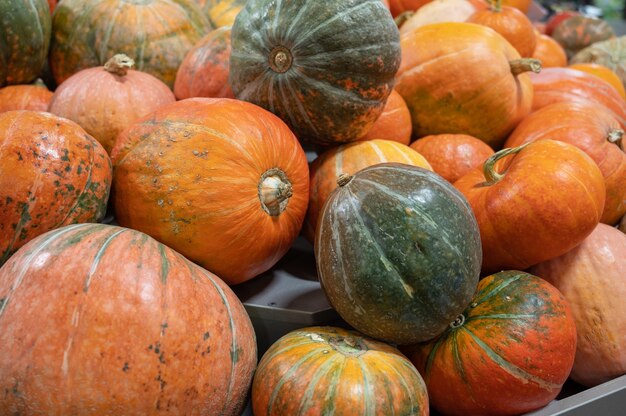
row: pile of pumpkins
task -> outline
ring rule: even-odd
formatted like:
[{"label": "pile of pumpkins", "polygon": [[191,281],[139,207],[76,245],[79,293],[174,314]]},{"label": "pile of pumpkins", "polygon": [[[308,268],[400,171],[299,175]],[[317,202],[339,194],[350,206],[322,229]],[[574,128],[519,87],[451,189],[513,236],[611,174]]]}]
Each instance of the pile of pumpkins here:
[{"label": "pile of pumpkins", "polygon": [[[515,415],[541,408],[556,398],[568,378],[590,387],[626,374],[626,155],[622,138],[626,124],[626,44],[604,20],[563,12],[542,23],[528,19],[529,0],[271,0],[2,0],[0,14],[0,414],[43,415],[240,415],[249,398],[255,415],[378,414]],[[283,336],[258,360],[254,330],[245,309],[231,288],[273,268],[301,234],[313,244],[319,280],[329,301],[349,327],[306,327]],[[108,213],[119,225],[101,223]]]}]

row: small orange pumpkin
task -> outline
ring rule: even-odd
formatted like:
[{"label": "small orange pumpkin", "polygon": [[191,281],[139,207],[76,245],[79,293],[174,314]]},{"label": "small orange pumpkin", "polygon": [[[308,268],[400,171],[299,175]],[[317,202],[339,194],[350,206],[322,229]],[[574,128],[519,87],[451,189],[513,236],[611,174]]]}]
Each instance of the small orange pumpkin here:
[{"label": "small orange pumpkin", "polygon": [[383,111],[369,131],[360,140],[382,139],[395,141],[405,145],[410,144],[412,129],[412,124],[410,112],[402,96],[397,91],[392,90],[383,109]]},{"label": "small orange pumpkin", "polygon": [[41,81],[36,83],[27,85],[13,85],[0,88],[0,112],[4,112],[8,111],[17,110],[47,111],[49,103],[52,98],[53,94]]},{"label": "small orange pumpkin", "polygon": [[537,41],[536,46],[534,51],[532,57],[541,61],[542,65],[542,68],[557,67],[565,67],[568,61],[565,51],[561,45],[548,35],[540,34],[536,37]]}]

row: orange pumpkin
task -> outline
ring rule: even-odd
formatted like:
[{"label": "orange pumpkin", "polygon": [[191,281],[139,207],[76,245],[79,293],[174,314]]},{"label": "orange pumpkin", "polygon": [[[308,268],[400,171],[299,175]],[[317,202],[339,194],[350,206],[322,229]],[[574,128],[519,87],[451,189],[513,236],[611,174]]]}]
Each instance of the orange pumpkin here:
[{"label": "orange pumpkin", "polygon": [[397,75],[396,89],[404,98],[411,112],[413,124],[413,134],[418,137],[445,133],[466,134],[479,138],[494,148],[500,147],[508,135],[522,118],[530,112],[533,94],[531,82],[525,71],[540,69],[536,60],[521,60],[518,52],[501,36],[491,29],[480,25],[468,23],[440,23],[424,26],[401,37],[402,62]]},{"label": "orange pumpkin", "polygon": [[551,140],[539,140],[523,146],[500,150],[484,163],[483,169],[474,169],[453,184],[465,195],[473,210],[479,224],[483,253],[482,273],[510,269],[522,269],[563,254],[584,240],[599,223],[604,207],[605,192],[604,177],[594,161],[580,149],[567,143]]},{"label": "orange pumpkin", "polygon": [[531,57],[535,49],[537,41],[534,27],[531,21],[525,14],[515,7],[502,5],[502,0],[494,0],[489,8],[478,10],[467,19],[467,22],[479,24],[489,27],[493,29],[511,43],[522,57]]},{"label": "orange pumpkin", "polygon": [[228,82],[229,73],[230,45],[230,27],[221,27],[214,30],[201,39],[185,56],[178,70],[174,86],[174,92],[178,100],[193,97],[216,97],[235,98]]},{"label": "orange pumpkin", "polygon": [[600,223],[593,232],[579,245],[563,255],[532,267],[531,272],[545,279],[561,291],[571,306],[578,334],[578,343],[575,360],[571,374],[572,379],[586,386],[593,386],[603,383],[626,373],[626,313],[624,301],[626,297],[626,280],[623,275],[626,268],[626,235],[613,227]]},{"label": "orange pumpkin", "polygon": [[418,10],[419,8],[434,0],[389,0],[389,4],[391,13],[395,17],[405,12]]},{"label": "orange pumpkin", "polygon": [[160,106],[174,102],[175,98],[169,87],[155,77],[145,72],[132,70],[133,60],[122,54],[117,54],[103,66],[91,68],[80,71],[63,82],[56,90],[49,106],[49,112],[73,120],[99,141],[107,152],[111,151],[115,139],[120,132],[134,121],[145,116]]},{"label": "orange pumpkin", "polygon": [[310,167],[310,181],[308,209],[303,230],[305,237],[313,243],[319,216],[326,201],[334,189],[338,186],[337,182],[341,174],[352,175],[366,167],[385,162],[395,162],[417,166],[432,170],[431,166],[423,156],[408,146],[393,141],[376,139],[341,145],[330,149],[318,156],[312,163]]},{"label": "orange pumpkin", "polygon": [[402,96],[396,91],[392,90],[383,109],[383,111],[369,131],[360,140],[382,139],[395,141],[405,145],[409,144],[411,139],[412,127],[411,116],[408,108]]},{"label": "orange pumpkin", "polygon": [[13,85],[0,88],[0,112],[4,112],[8,111],[17,110],[47,111],[49,103],[53,94],[42,82],[28,85]]},{"label": "orange pumpkin", "polygon": [[599,77],[610,83],[619,93],[622,97],[626,99],[626,91],[622,82],[618,75],[612,70],[606,66],[594,63],[578,63],[569,65],[569,69],[570,68],[586,72]]},{"label": "orange pumpkin", "polygon": [[473,14],[477,11],[487,7],[487,4],[479,0],[432,0],[421,6],[417,12],[408,15],[407,17],[398,19],[401,23],[399,27],[401,37],[420,27],[434,23],[451,22],[464,22]]},{"label": "orange pumpkin", "polygon": [[468,135],[458,134],[442,134],[423,137],[411,143],[410,147],[419,152],[430,164],[435,172],[451,183],[453,183],[462,176],[471,170],[482,165],[494,153],[493,149],[479,139]]},{"label": "orange pumpkin", "polygon": [[308,201],[308,166],[305,154],[297,139],[282,120],[256,105],[232,99],[192,98],[161,107],[149,116],[133,124],[119,135],[111,155],[115,166],[113,199],[116,217],[120,225],[145,232],[216,274],[230,284],[243,282],[269,269],[284,255],[300,232]]},{"label": "orange pumpkin", "polygon": [[596,104],[585,102],[571,102],[565,101],[546,106],[527,116],[516,128],[505,143],[505,147],[516,147],[529,142],[544,139],[563,141],[576,146],[585,152],[596,162],[602,173],[605,180],[606,192],[605,203],[601,221],[608,224],[615,224],[626,212],[626,155],[619,145],[624,133],[619,123],[611,112]]},{"label": "orange pumpkin", "polygon": [[4,397],[0,401],[0,414],[5,415],[186,415],[241,415],[256,363],[256,346],[253,328],[244,307],[232,291],[216,276],[192,263],[179,254],[140,232],[103,224],[80,224],[67,226],[38,237],[14,255],[0,270],[0,388]]},{"label": "orange pumpkin", "polygon": [[231,26],[240,10],[245,6],[247,0],[194,0],[202,9],[205,13],[213,27],[217,28],[225,26]]},{"label": "orange pumpkin", "polygon": [[541,61],[542,65],[542,68],[557,67],[565,67],[568,61],[565,51],[561,45],[548,35],[540,34],[536,37],[537,41],[536,46],[534,51],[532,57]]},{"label": "orange pumpkin", "polygon": [[76,123],[49,113],[24,110],[0,113],[0,266],[4,263],[11,254],[30,240],[48,231],[68,224],[100,221],[105,215],[111,182],[111,163],[104,149]]},{"label": "orange pumpkin", "polygon": [[521,11],[522,13],[527,14],[532,3],[532,0],[502,0],[502,5],[513,7]]}]

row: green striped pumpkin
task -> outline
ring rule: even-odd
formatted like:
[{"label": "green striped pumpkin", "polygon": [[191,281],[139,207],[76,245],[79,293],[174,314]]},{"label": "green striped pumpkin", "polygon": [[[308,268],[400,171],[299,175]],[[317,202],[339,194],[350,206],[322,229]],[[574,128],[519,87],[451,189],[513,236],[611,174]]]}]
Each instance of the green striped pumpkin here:
[{"label": "green striped pumpkin", "polygon": [[420,375],[406,357],[389,345],[366,337],[354,331],[331,327],[311,327],[292,331],[274,343],[261,359],[252,385],[252,404],[254,414],[270,416],[303,415],[428,415],[428,397],[424,383]]},{"label": "green striped pumpkin", "polygon": [[392,89],[401,58],[398,30],[389,11],[380,0],[328,0],[322,1],[300,0],[285,1],[261,0],[250,0],[238,15],[232,28],[230,70],[230,85],[236,97],[256,104],[276,114],[287,123],[300,140],[322,145],[353,141],[363,136],[371,127],[381,113]]},{"label": "green striped pumpkin", "polygon": [[32,82],[41,72],[47,59],[51,33],[51,21],[49,8],[47,0],[1,0],[0,5],[0,87],[6,84],[26,84]]},{"label": "green striped pumpkin", "polygon": [[383,163],[363,169],[351,177],[341,176],[338,182],[340,186],[328,198],[318,221],[315,244],[315,254],[320,282],[331,304],[345,321],[364,334],[399,344],[406,344],[425,341],[439,335],[469,303],[477,285],[481,266],[482,252],[477,222],[469,205],[463,196],[438,174],[418,167],[393,163]]},{"label": "green striped pumpkin", "polygon": [[256,363],[256,346],[253,328],[243,306],[231,290],[221,280],[145,234],[129,229],[101,224],[80,224],[63,227],[40,236],[21,248],[0,270],[0,392],[0,414],[92,415],[151,414],[178,415],[241,415]]}]

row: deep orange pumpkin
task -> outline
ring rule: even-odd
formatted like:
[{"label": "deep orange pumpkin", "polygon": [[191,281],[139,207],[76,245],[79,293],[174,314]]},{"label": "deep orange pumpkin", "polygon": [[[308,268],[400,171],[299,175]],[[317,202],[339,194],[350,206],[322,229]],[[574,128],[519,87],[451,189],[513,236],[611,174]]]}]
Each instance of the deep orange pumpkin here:
[{"label": "deep orange pumpkin", "polygon": [[626,102],[612,86],[604,80],[585,72],[569,68],[545,68],[538,74],[530,74],[534,91],[534,96],[532,105],[533,111],[553,103],[563,101],[590,101],[602,105],[612,111],[624,129],[626,129]]},{"label": "deep orange pumpkin", "polygon": [[256,346],[253,328],[244,307],[234,294],[218,277],[195,265],[176,252],[140,232],[104,224],[81,224],[67,226],[38,237],[14,255],[0,270],[0,386],[3,396],[0,402],[0,414],[95,415],[109,416],[127,414],[158,415],[241,415],[256,363]]},{"label": "deep orange pumpkin", "polygon": [[47,111],[49,103],[53,94],[42,82],[28,85],[17,85],[7,86],[0,89],[0,112],[4,112],[8,111],[17,110]]},{"label": "deep orange pumpkin", "polygon": [[479,225],[483,250],[483,273],[509,269],[524,269],[532,265],[563,254],[584,240],[598,224],[602,215],[606,191],[602,174],[594,161],[585,153],[573,145],[553,140],[539,140],[522,147],[503,150],[495,154],[483,165],[483,169],[475,169],[455,182],[454,186],[464,194],[471,205]]},{"label": "deep orange pumpkin", "polygon": [[333,190],[338,186],[337,182],[341,174],[352,175],[366,167],[385,162],[394,162],[417,166],[432,170],[431,166],[423,156],[408,146],[392,141],[375,139],[338,146],[328,150],[317,157],[310,166],[310,181],[308,209],[303,230],[305,236],[309,241],[313,242],[319,216],[326,201]]},{"label": "deep orange pumpkin", "polygon": [[411,143],[410,147],[419,152],[430,164],[433,170],[452,184],[459,178],[471,170],[483,164],[494,153],[493,149],[482,141],[472,136],[460,134],[442,134],[423,137]]},{"label": "deep orange pumpkin", "polygon": [[561,291],[571,306],[578,333],[578,346],[571,375],[572,379],[586,386],[593,386],[610,380],[626,373],[626,310],[624,300],[626,296],[626,280],[623,275],[626,270],[626,235],[613,227],[600,223],[595,230],[577,247],[557,258],[538,264],[531,269],[532,273],[545,279]]},{"label": "deep orange pumpkin", "polygon": [[212,31],[195,44],[185,56],[177,72],[174,88],[174,92],[177,99],[182,99],[194,97],[216,97],[235,98],[228,82],[230,51],[230,27],[221,27]]},{"label": "deep orange pumpkin", "polygon": [[561,141],[574,145],[584,151],[596,162],[602,173],[605,180],[606,194],[604,210],[600,221],[609,224],[615,224],[626,212],[626,154],[620,147],[620,142],[624,133],[619,123],[611,112],[596,104],[584,102],[571,102],[565,101],[544,107],[531,114],[521,121],[505,143],[505,147],[516,147],[525,143],[543,139],[549,139]]},{"label": "deep orange pumpkin", "polygon": [[73,75],[61,84],[56,90],[49,106],[49,112],[73,120],[100,142],[107,152],[111,151],[115,139],[120,132],[136,120],[147,115],[160,106],[175,102],[174,95],[167,85],[155,77],[145,72],[133,70],[134,61],[122,54],[113,56],[104,66],[85,69]]},{"label": "deep orange pumpkin", "polygon": [[225,26],[231,26],[240,10],[245,6],[247,0],[194,0],[202,9],[205,13],[213,27],[217,28]]},{"label": "deep orange pumpkin", "polygon": [[541,61],[542,64],[542,68],[557,67],[565,67],[568,61],[565,51],[559,43],[549,36],[542,34],[536,36],[537,41],[536,46],[534,51],[532,57]]},{"label": "deep orange pumpkin", "polygon": [[282,120],[256,105],[232,99],[192,98],[161,107],[145,119],[137,122],[121,133],[112,152],[115,184],[113,198],[116,216],[120,225],[146,232],[219,276],[230,284],[243,282],[269,269],[284,255],[300,232],[308,201],[309,174],[306,156],[297,139]]},{"label": "deep orange pumpkin", "polygon": [[76,123],[49,113],[23,110],[0,113],[0,265],[4,263],[14,251],[37,236],[55,228],[74,223],[100,221],[105,215],[111,182],[111,163],[104,149]]},{"label": "deep orange pumpkin", "polygon": [[408,145],[411,139],[412,127],[411,115],[407,106],[401,95],[397,91],[393,90],[389,96],[381,114],[375,122],[370,130],[359,140],[365,140],[380,139],[396,141],[402,144]]},{"label": "deep orange pumpkin", "polygon": [[445,415],[474,416],[518,415],[545,406],[558,395],[572,368],[576,349],[576,328],[573,316],[567,301],[557,289],[538,277],[520,271],[503,271],[481,280],[472,302],[441,336],[427,343],[408,348],[404,351],[424,377],[433,407]]},{"label": "deep orange pumpkin", "polygon": [[156,77],[172,88],[175,80],[176,72],[188,50],[201,38],[211,30],[212,26],[199,7],[189,0],[183,1],[155,0],[64,0],[57,5],[53,18],[52,40],[50,50],[50,67],[55,80],[59,85],[73,74],[83,69],[104,65],[114,54],[123,53],[135,60],[137,70],[147,72]]},{"label": "deep orange pumpkin", "polygon": [[252,407],[255,415],[280,416],[303,414],[312,415],[332,414],[339,415],[363,415],[367,414],[386,415],[406,415],[427,416],[429,412],[427,391],[421,376],[405,356],[392,346],[365,336],[357,332],[333,327],[309,327],[290,332],[274,343],[261,359],[252,385]]},{"label": "deep orange pumpkin", "polygon": [[531,57],[535,49],[537,41],[534,26],[528,17],[517,8],[510,6],[503,6],[503,0],[493,0],[491,7],[479,10],[469,17],[466,22],[480,24],[491,28],[501,35],[514,46],[522,57]]},{"label": "deep orange pumpkin", "polygon": [[626,91],[622,82],[618,75],[612,70],[606,66],[594,63],[578,63],[569,65],[569,68],[580,70],[597,76],[603,79],[611,84],[619,92],[622,97],[626,99]]},{"label": "deep orange pumpkin", "polygon": [[539,69],[535,61],[521,60],[517,51],[501,36],[491,29],[480,25],[468,23],[438,23],[421,27],[401,37],[402,63],[397,75],[396,89],[404,98],[411,112],[413,123],[413,134],[418,137],[444,133],[467,134],[481,139],[494,148],[499,148],[512,130],[522,118],[530,112],[533,94],[531,82],[527,74],[521,72]]}]

